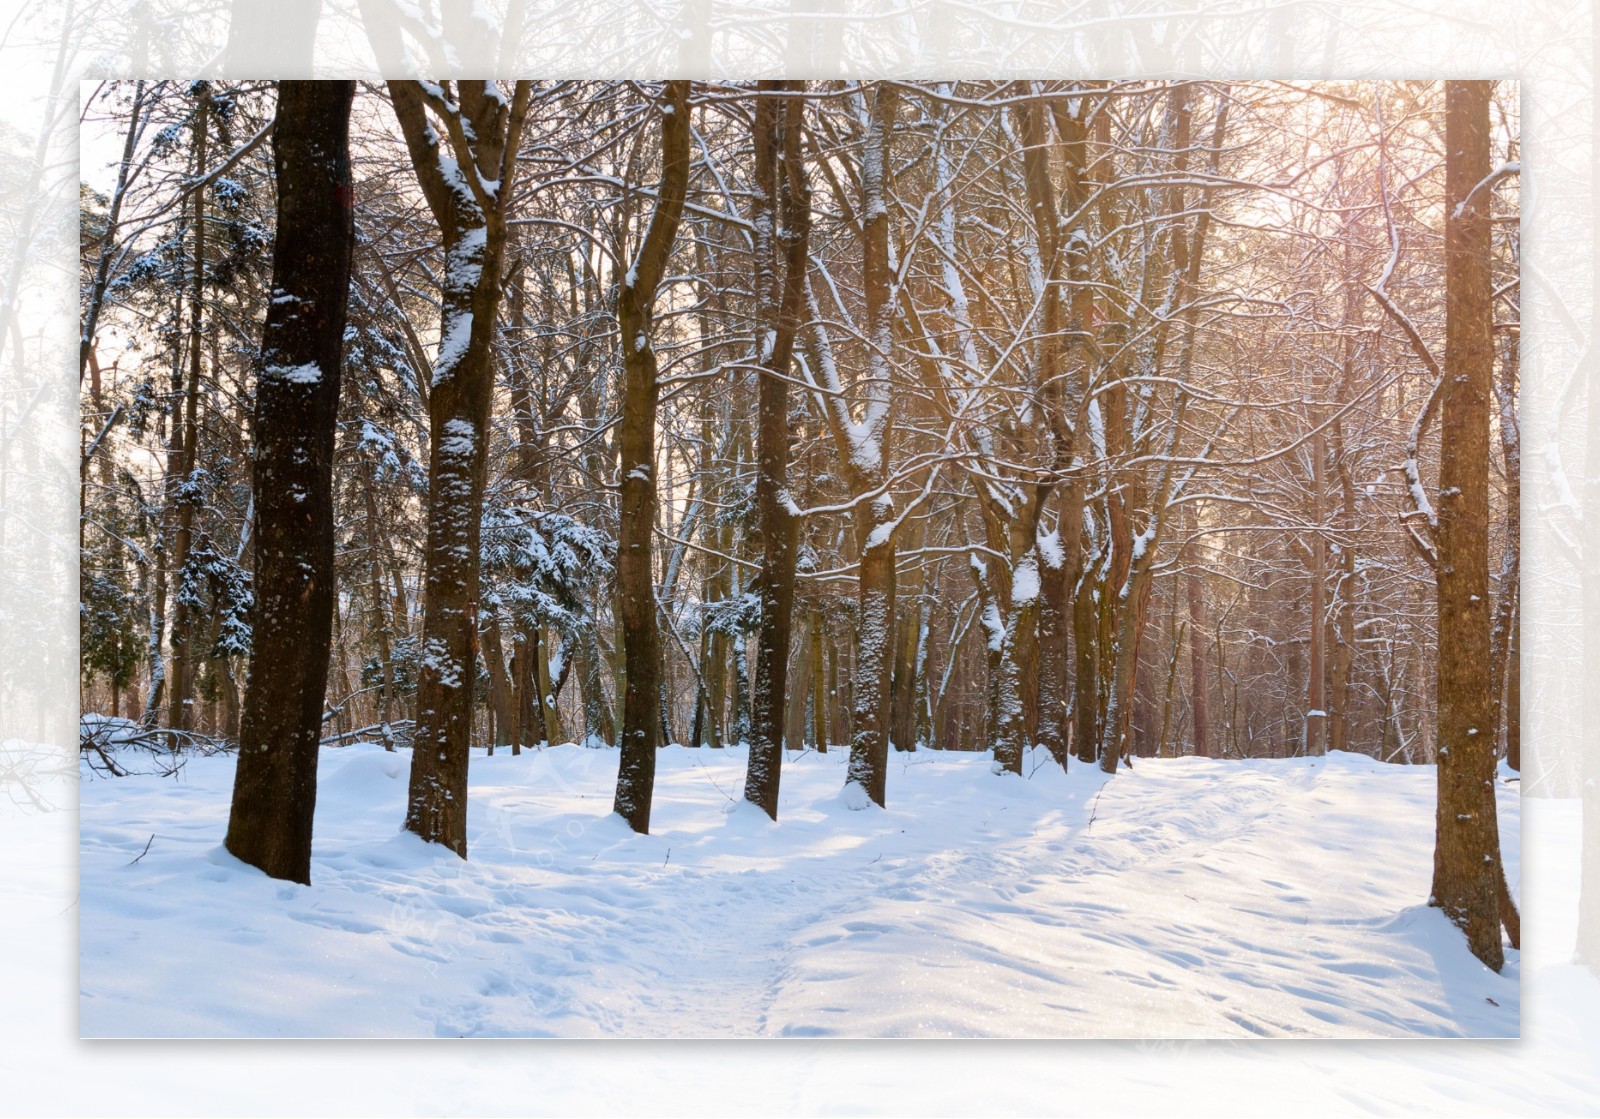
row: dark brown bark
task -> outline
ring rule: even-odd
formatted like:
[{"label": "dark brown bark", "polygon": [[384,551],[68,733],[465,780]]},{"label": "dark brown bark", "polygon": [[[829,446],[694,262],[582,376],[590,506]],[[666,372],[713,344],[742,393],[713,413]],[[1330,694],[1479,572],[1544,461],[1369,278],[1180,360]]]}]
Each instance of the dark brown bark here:
[{"label": "dark brown bark", "polygon": [[659,390],[656,358],[651,341],[654,302],[680,223],[687,190],[690,154],[689,82],[669,81],[662,110],[662,175],[656,206],[639,252],[621,285],[617,302],[625,380],[620,431],[621,490],[617,572],[617,613],[623,633],[625,670],[620,759],[614,807],[635,832],[648,833],[656,760],[662,728],[660,710],[662,662],[652,559],[652,540],[656,516],[655,422]]},{"label": "dark brown bark", "polygon": [[1473,955],[1496,972],[1502,968],[1500,843],[1493,798],[1494,762],[1489,660],[1488,515],[1489,436],[1493,367],[1489,200],[1464,205],[1474,187],[1490,172],[1489,112],[1491,81],[1446,82],[1445,102],[1446,190],[1446,343],[1442,392],[1437,548],[1438,646],[1436,683],[1438,796],[1434,871],[1430,901],[1464,932]]},{"label": "dark brown bark", "polygon": [[791,359],[802,313],[809,238],[811,199],[803,157],[802,98],[777,96],[784,88],[799,94],[805,83],[762,81],[754,121],[756,196],[752,209],[756,230],[760,367],[755,498],[763,561],[754,588],[761,600],[745,798],[776,819],[781,774],[783,727],[795,578],[796,520],[788,510],[794,506],[789,491],[789,383]]},{"label": "dark brown bark", "polygon": [[812,744],[819,753],[826,753],[828,744],[827,730],[829,701],[828,680],[828,670],[832,662],[831,654],[825,657],[825,626],[820,604],[813,611],[811,635],[812,659]]},{"label": "dark brown bark", "polygon": [[[993,593],[1004,600],[1004,632],[998,652],[999,679],[993,691],[994,759],[1001,770],[1021,774],[1024,754],[1039,724],[1041,615],[1049,602],[1049,654],[1053,659],[1060,631],[1059,600],[1044,593],[1044,583],[1058,577],[1044,551],[1053,553],[1053,547],[1040,547],[1040,520],[1051,490],[1043,483],[1019,486],[1004,533],[991,533],[995,543],[1002,543],[1010,560],[1009,577]],[[1058,475],[1068,472],[1073,451],[1073,434],[1067,416],[1060,337],[1063,315],[1059,288],[1065,263],[1057,243],[1059,222],[1049,165],[1044,105],[1034,101],[1020,110],[1018,124],[1023,146],[1024,179],[1045,285],[1042,294],[1043,338],[1034,375],[1036,390],[1045,404],[1044,417],[1053,468]],[[985,508],[985,522],[1001,519],[1001,511]],[[1046,703],[1054,716],[1059,699],[1052,694]]]},{"label": "dark brown bark", "polygon": [[497,617],[491,616],[484,627],[482,641],[483,660],[490,682],[491,702],[494,720],[493,746],[507,745],[516,731],[515,696],[507,670],[500,624]]},{"label": "dark brown bark", "polygon": [[[369,581],[370,625],[377,642],[381,674],[377,700],[377,714],[379,722],[386,725],[391,721],[393,692],[394,687],[390,624],[391,617],[378,543],[380,534],[375,491],[376,485],[375,468],[369,460],[362,473]],[[385,732],[385,741],[388,749],[394,749]]]},{"label": "dark brown bark", "polygon": [[[1065,251],[1068,274],[1073,283],[1068,322],[1071,339],[1067,406],[1072,409],[1074,454],[1059,513],[1064,559],[1065,582],[1071,611],[1072,703],[1070,718],[1070,750],[1081,761],[1092,763],[1097,759],[1103,703],[1099,665],[1098,621],[1094,595],[1101,578],[1098,570],[1103,560],[1104,540],[1086,539],[1084,531],[1088,481],[1082,468],[1091,450],[1085,435],[1090,372],[1104,363],[1100,344],[1104,331],[1095,329],[1096,305],[1089,237],[1072,238]],[[1108,112],[1095,113],[1093,133],[1085,125],[1090,102],[1086,96],[1077,102],[1078,113],[1055,112],[1067,173],[1068,205],[1081,212],[1093,190],[1116,175]],[[1093,213],[1102,230],[1114,228],[1113,193],[1107,191]],[[1095,178],[1090,180],[1091,152],[1094,156]],[[1109,349],[1117,340],[1106,337]]]},{"label": "dark brown bark", "polygon": [[[854,716],[846,782],[860,785],[872,802],[882,807],[885,802],[895,590],[895,510],[892,498],[887,493],[856,505],[854,520],[859,558],[858,591],[859,619],[858,651],[855,665]],[[892,281],[888,247],[889,212],[886,203],[893,125],[898,105],[897,88],[887,83],[878,85],[872,105],[861,170],[861,215],[869,374],[882,393],[890,394],[891,310]],[[891,430],[886,414],[877,432],[879,460],[868,469],[857,469],[853,487],[860,494],[876,488],[885,476]]]},{"label": "dark brown bark", "polygon": [[[180,401],[175,400],[173,413],[176,471],[168,473],[168,502],[176,506],[171,569],[177,583],[170,639],[169,725],[184,730],[191,729],[194,674],[192,600],[197,592],[187,569],[192,547],[197,496],[193,491],[198,433],[198,405],[204,333],[204,289],[207,242],[205,190],[194,190],[192,197],[193,255],[190,263],[190,317],[187,348],[188,372]],[[205,173],[209,133],[210,98],[206,86],[202,83],[194,120],[195,168],[197,176]]]},{"label": "dark brown bark", "polygon": [[919,569],[914,583],[902,597],[902,607],[898,623],[891,688],[891,744],[896,751],[914,751],[916,747],[916,701],[918,688],[917,659],[923,622],[923,608],[917,597],[921,592],[921,573]]},{"label": "dark brown bark", "polygon": [[334,530],[331,482],[353,232],[347,125],[355,82],[285,82],[280,86],[278,120],[274,141],[278,199],[273,292],[265,324],[256,395],[254,497],[256,514],[254,639],[242,715],[239,752],[226,845],[230,853],[275,877],[309,884],[317,763],[334,605]]}]

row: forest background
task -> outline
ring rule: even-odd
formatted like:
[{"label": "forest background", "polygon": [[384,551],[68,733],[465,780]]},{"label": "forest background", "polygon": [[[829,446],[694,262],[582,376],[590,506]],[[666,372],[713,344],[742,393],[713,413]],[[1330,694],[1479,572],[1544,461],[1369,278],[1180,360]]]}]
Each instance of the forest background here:
[{"label": "forest background", "polygon": [[[940,62],[989,74],[999,66],[1060,66],[1083,50],[1093,69],[1119,73],[1187,65],[1234,72],[1264,67],[1334,76],[1388,68],[1403,58],[1409,70],[1526,74],[1528,161],[1548,170],[1527,193],[1528,250],[1538,269],[1524,305],[1528,443],[1571,463],[1583,457],[1582,409],[1592,214],[1583,179],[1591,144],[1587,106],[1591,52],[1582,5],[1456,6],[1438,12],[1374,8],[1352,13],[1317,7],[1214,8],[1179,22],[1155,4],[1079,27],[1071,18],[1026,15],[999,21],[933,4],[905,21],[892,39],[871,40],[880,54],[863,53],[868,38],[850,32],[846,56],[868,67]],[[29,803],[60,797],[51,767],[69,743],[76,657],[69,655],[75,595],[63,549],[76,538],[70,524],[71,452],[53,473],[41,436],[54,416],[70,447],[73,401],[40,393],[40,370],[70,367],[70,354],[49,348],[73,334],[72,268],[63,265],[61,284],[32,272],[33,307],[55,308],[15,333],[33,346],[32,358],[8,369],[6,400],[20,440],[10,445],[12,476],[56,481],[62,500],[30,502],[24,564],[7,566],[7,600],[36,607],[7,628],[5,732],[16,794]],[[1526,606],[1532,625],[1524,659],[1538,692],[1529,696],[1529,740],[1550,759],[1581,765],[1583,629],[1579,625],[1578,566],[1564,551],[1557,533],[1571,535],[1581,496],[1558,487],[1554,471],[1532,471]],[[138,24],[109,9],[94,9],[87,20],[69,8],[17,24],[31,37],[32,115],[24,117],[13,171],[39,170],[33,186],[45,185],[71,140],[55,129],[71,123],[71,86],[57,81],[72,68],[125,66]],[[613,19],[613,40],[588,40],[595,66],[646,66],[688,41],[724,71],[782,59],[782,48],[738,12],[707,8],[716,33],[697,38],[693,29],[712,25],[693,16],[656,25]],[[48,237],[77,199],[34,189],[24,173],[9,194],[23,203],[14,229],[20,251],[40,252]],[[222,57],[227,11],[212,24],[185,22],[186,34],[157,38],[181,69]],[[320,25],[319,65],[336,65],[360,44],[359,27],[347,12]],[[534,18],[529,39],[545,51],[569,44],[570,26]],[[57,890],[49,868],[64,857],[47,841],[35,892]],[[1287,1067],[1264,1079],[1288,1084],[1297,1075]],[[839,23],[816,11],[813,25]],[[1397,1078],[1387,1092],[1413,1090]],[[53,313],[65,330],[45,330]]]}]

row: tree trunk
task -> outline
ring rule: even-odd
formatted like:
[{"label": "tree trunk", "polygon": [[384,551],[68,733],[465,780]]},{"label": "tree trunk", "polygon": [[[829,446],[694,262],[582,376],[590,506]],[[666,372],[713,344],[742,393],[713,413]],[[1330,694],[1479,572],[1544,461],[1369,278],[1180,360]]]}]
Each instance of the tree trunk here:
[{"label": "tree trunk", "polygon": [[669,81],[662,111],[662,177],[656,207],[637,257],[623,279],[617,301],[625,381],[620,432],[621,486],[617,573],[617,611],[623,632],[625,673],[620,760],[614,807],[635,832],[648,833],[656,760],[661,731],[660,699],[662,664],[651,548],[656,517],[655,432],[658,389],[656,356],[651,343],[654,301],[681,219],[687,189],[690,139],[688,81]]},{"label": "tree trunk", "polygon": [[[501,295],[506,201],[513,194],[515,158],[529,97],[529,83],[519,81],[510,104],[483,81],[460,81],[454,89],[409,81],[393,81],[388,86],[421,190],[441,230],[445,257],[440,348],[428,395],[430,460],[421,652],[414,739],[405,828],[466,858],[467,769],[473,725],[479,588],[481,515],[494,380],[491,356]],[[487,179],[498,183],[493,196],[482,185]],[[429,121],[430,110],[444,131]]]},{"label": "tree trunk", "polygon": [[[1308,648],[1308,684],[1304,734],[1307,754],[1311,756],[1325,756],[1327,739],[1326,657],[1327,620],[1326,615],[1327,545],[1321,526],[1324,513],[1325,464],[1326,450],[1324,438],[1320,432],[1311,439],[1311,453],[1313,461],[1313,491],[1309,610],[1307,626]],[[1315,423],[1317,418],[1314,412],[1310,419]]]},{"label": "tree trunk", "polygon": [[332,470],[353,233],[348,127],[355,82],[283,82],[274,142],[278,197],[272,300],[267,311],[256,397],[254,498],[256,512],[254,641],[242,716],[239,752],[226,845],[230,853],[275,877],[309,884],[317,762],[334,604],[334,540]]},{"label": "tree trunk", "polygon": [[592,744],[595,740],[608,745],[615,740],[615,725],[605,693],[601,669],[603,660],[593,626],[582,626],[575,637],[574,656],[584,708],[585,744]]},{"label": "tree trunk", "polygon": [[516,728],[513,691],[507,671],[499,617],[492,612],[483,631],[482,654],[489,680],[494,724],[493,746],[507,745]]},{"label": "tree trunk", "polygon": [[1494,763],[1489,657],[1488,518],[1489,434],[1493,368],[1489,198],[1466,205],[1469,194],[1490,172],[1489,111],[1492,83],[1485,81],[1446,82],[1446,346],[1442,394],[1437,549],[1438,566],[1437,749],[1437,833],[1431,901],[1465,932],[1471,953],[1497,973],[1503,967],[1499,836],[1493,798]]},{"label": "tree trunk", "polygon": [[1190,722],[1192,751],[1195,756],[1209,757],[1211,753],[1205,636],[1207,627],[1203,581],[1194,544],[1187,546],[1183,566],[1188,609],[1190,652]]},{"label": "tree trunk", "polygon": [[538,635],[534,682],[537,688],[537,700],[541,714],[544,744],[548,746],[560,745],[563,738],[555,685],[550,672],[550,640],[546,632],[540,629]]},{"label": "tree trunk", "polygon": [[891,742],[896,751],[914,751],[916,747],[916,702],[918,687],[918,654],[921,647],[924,609],[916,597],[921,593],[922,574],[918,571],[901,611],[893,670],[891,705],[892,709]]},{"label": "tree trunk", "polygon": [[[751,212],[755,223],[760,332],[756,505],[763,556],[756,589],[762,603],[758,635],[749,757],[744,796],[776,820],[781,773],[783,728],[795,576],[796,525],[789,488],[789,379],[792,354],[801,318],[810,227],[810,193],[803,161],[802,98],[794,96],[779,100],[776,94],[786,86],[797,91],[804,83],[786,83],[762,81],[753,124],[757,189]],[[779,178],[780,151],[784,175]]]},{"label": "tree trunk", "polygon": [[[168,476],[169,501],[177,505],[171,569],[176,583],[171,634],[170,725],[181,730],[192,729],[193,663],[192,611],[199,591],[189,567],[198,494],[194,492],[198,430],[198,403],[202,364],[205,264],[207,248],[205,190],[193,191],[193,256],[191,261],[190,324],[187,349],[188,373],[182,396],[182,422],[179,428],[177,402],[174,407],[177,477]],[[194,112],[196,176],[205,174],[209,131],[209,95],[204,84]]]},{"label": "tree trunk", "polygon": [[[394,688],[390,625],[391,617],[378,545],[379,531],[375,492],[376,484],[374,465],[368,460],[362,475],[369,578],[370,625],[377,641],[381,675],[378,700],[378,721],[386,727],[393,717],[391,708]],[[385,731],[385,742],[389,749],[394,748]]]},{"label": "tree trunk", "polygon": [[[859,785],[873,803],[883,807],[885,799],[893,627],[895,612],[895,512],[892,498],[886,493],[856,506],[855,521],[858,562],[859,636],[855,668],[854,717],[846,782]],[[892,430],[887,421],[892,402],[890,354],[893,348],[890,315],[893,279],[889,253],[889,214],[887,198],[891,138],[898,105],[897,88],[885,82],[877,87],[868,122],[861,161],[860,208],[869,375],[876,392],[872,442],[876,442],[876,462],[867,462],[864,455],[855,455],[854,491],[864,493],[879,486],[886,473]],[[854,449],[867,450],[865,442]]]},{"label": "tree trunk", "polygon": [[832,662],[831,654],[825,658],[824,649],[825,644],[824,621],[820,604],[813,611],[811,635],[813,680],[811,689],[812,731],[812,744],[818,753],[826,753],[828,745],[828,719],[829,701],[828,670]]},{"label": "tree trunk", "polygon": [[787,699],[784,739],[785,747],[790,750],[804,749],[806,733],[806,716],[812,676],[813,643],[807,634],[798,641],[790,678],[794,681]]}]

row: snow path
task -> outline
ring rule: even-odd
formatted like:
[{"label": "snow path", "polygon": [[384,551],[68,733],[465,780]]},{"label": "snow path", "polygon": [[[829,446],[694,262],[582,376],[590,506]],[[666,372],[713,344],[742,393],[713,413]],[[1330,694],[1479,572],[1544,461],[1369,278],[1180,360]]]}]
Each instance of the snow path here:
[{"label": "snow path", "polygon": [[[398,832],[409,756],[358,746],[323,754],[312,888],[273,882],[221,851],[234,763],[227,757],[193,760],[178,779],[84,780],[81,801],[81,1029],[83,1036],[1035,1036],[1248,1037],[1516,1036],[1519,1022],[1518,953],[1499,977],[1479,967],[1439,913],[1424,906],[1431,859],[1432,768],[1384,766],[1355,755],[1288,761],[1145,760],[1111,780],[1083,765],[1066,774],[1035,753],[1026,779],[989,774],[986,755],[925,752],[892,758],[888,810],[849,811],[840,797],[846,752],[788,758],[777,825],[740,801],[744,751],[670,748],[660,754],[653,835],[635,836],[609,812],[617,755],[570,746],[536,753],[473,756],[469,862]],[[1499,786],[1510,881],[1519,884],[1517,787]]]}]

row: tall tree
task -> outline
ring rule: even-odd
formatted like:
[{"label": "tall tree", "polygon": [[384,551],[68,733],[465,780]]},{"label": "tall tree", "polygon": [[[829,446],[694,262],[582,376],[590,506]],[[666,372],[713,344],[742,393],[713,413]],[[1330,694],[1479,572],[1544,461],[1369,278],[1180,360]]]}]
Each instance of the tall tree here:
[{"label": "tall tree", "polygon": [[332,472],[353,238],[353,195],[348,152],[349,117],[355,82],[282,82],[274,143],[278,201],[272,289],[259,360],[254,422],[256,464],[253,484],[256,515],[254,637],[240,729],[240,745],[226,844],[230,853],[275,877],[309,884],[317,758],[329,657],[334,596],[334,530]]},{"label": "tall tree", "polygon": [[754,120],[756,198],[754,207],[760,309],[758,366],[761,370],[758,407],[756,501],[763,554],[756,588],[761,604],[745,797],[776,820],[781,771],[788,659],[795,584],[796,527],[789,487],[789,391],[790,366],[803,303],[809,241],[810,197],[802,149],[802,98],[779,96],[786,89],[798,94],[804,83],[762,82]]},{"label": "tall tree", "polygon": [[1478,187],[1490,178],[1490,81],[1446,82],[1445,97],[1446,193],[1445,201],[1446,343],[1441,403],[1441,451],[1436,539],[1438,634],[1436,687],[1438,791],[1434,867],[1430,901],[1464,931],[1472,954],[1497,973],[1504,963],[1501,935],[1501,855],[1493,788],[1495,762],[1490,684],[1490,595],[1488,583],[1489,443],[1493,372],[1490,196]]},{"label": "tall tree", "polygon": [[889,253],[889,184],[893,130],[899,104],[897,87],[884,82],[877,87],[866,121],[860,178],[860,216],[863,247],[862,282],[865,298],[867,368],[874,398],[863,425],[851,425],[849,462],[856,476],[853,487],[863,498],[853,508],[860,567],[858,576],[859,650],[856,663],[854,724],[846,783],[858,784],[872,802],[882,807],[885,802],[895,600],[896,532],[900,524],[887,484],[890,439],[893,270]]},{"label": "tall tree", "polygon": [[389,82],[392,100],[421,189],[441,233],[445,260],[439,348],[428,393],[430,452],[421,655],[417,689],[417,713],[405,828],[466,858],[467,773],[476,675],[481,526],[490,410],[494,386],[492,351],[501,294],[507,210],[515,187],[516,157],[530,96],[529,82],[518,81],[509,101],[492,81],[462,81],[454,84],[411,81]]},{"label": "tall tree", "polygon": [[660,744],[662,664],[652,553],[657,507],[655,432],[659,397],[657,360],[652,340],[655,301],[680,224],[687,193],[690,157],[689,82],[668,81],[661,110],[662,177],[648,230],[618,290],[617,305],[625,379],[620,436],[621,489],[617,571],[618,612],[624,633],[625,678],[620,762],[613,809],[638,833],[648,833],[657,749]]}]

